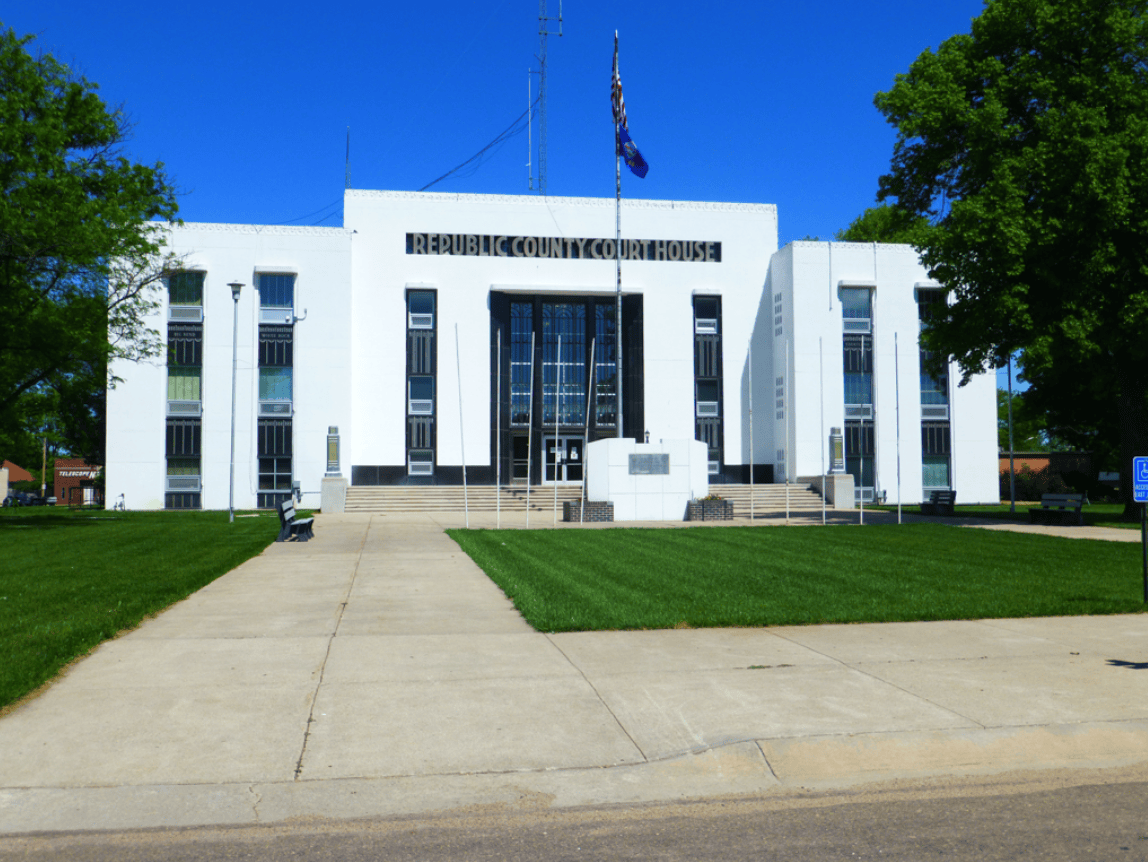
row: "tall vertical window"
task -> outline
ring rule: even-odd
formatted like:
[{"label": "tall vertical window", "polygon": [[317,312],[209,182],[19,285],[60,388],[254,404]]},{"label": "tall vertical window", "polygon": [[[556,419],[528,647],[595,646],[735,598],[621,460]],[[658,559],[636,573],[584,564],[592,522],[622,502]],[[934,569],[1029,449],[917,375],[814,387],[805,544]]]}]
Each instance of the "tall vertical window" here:
[{"label": "tall vertical window", "polygon": [[715,296],[695,296],[693,300],[694,345],[695,411],[695,439],[706,442],[708,453],[708,471],[711,475],[721,473],[722,447],[721,312],[720,298]]},{"label": "tall vertical window", "polygon": [[166,474],[164,490],[164,506],[170,509],[197,509],[201,507],[201,460],[200,451],[203,386],[203,311],[205,272],[185,271],[173,273],[167,279],[168,298],[166,419]]},{"label": "tall vertical window", "polygon": [[273,274],[261,273],[258,277],[258,284],[261,308],[294,308],[294,294],[295,274]]},{"label": "tall vertical window", "polygon": [[[920,350],[920,388],[923,419],[942,419],[948,417],[947,407],[937,409],[942,405],[949,404],[947,367],[935,375],[926,370],[933,354],[922,344]],[[918,295],[918,306],[920,330],[923,334],[931,320],[945,308],[945,296],[942,290],[919,290]]]},{"label": "tall vertical window", "polygon": [[290,403],[281,403],[276,406],[273,402],[293,402],[293,326],[264,324],[259,327],[259,398],[261,415],[274,415],[291,414]]},{"label": "tall vertical window", "polygon": [[201,272],[186,271],[171,274],[168,279],[168,295],[169,305],[178,306],[203,306],[203,289],[205,273]]},{"label": "tall vertical window", "polygon": [[533,303],[513,302],[511,308],[510,347],[511,351],[510,364],[510,421],[513,426],[525,426],[529,423],[532,367],[532,358],[530,354],[533,326]]},{"label": "tall vertical window", "polygon": [[181,322],[168,323],[167,384],[167,415],[199,415],[201,411],[202,391],[202,351],[203,329],[202,323]]},{"label": "tall vertical window", "polygon": [[272,508],[279,505],[292,494],[293,473],[292,457],[293,439],[292,419],[266,419],[259,420],[257,434],[258,483],[257,504],[259,508]]},{"label": "tall vertical window", "polygon": [[842,287],[839,294],[842,306],[845,440],[846,471],[855,477],[855,500],[867,502],[876,497],[876,442],[874,418],[875,413],[872,320],[873,295],[869,287]]},{"label": "tall vertical window", "polygon": [[872,294],[870,288],[841,288],[840,297],[842,305],[843,329],[847,332],[871,332],[872,304]]},{"label": "tall vertical window", "polygon": [[171,418],[167,419],[165,453],[166,457],[165,498],[165,509],[197,509],[201,507],[201,445],[202,433],[201,422],[198,418]]},{"label": "tall vertical window", "polygon": [[[925,496],[935,490],[949,490],[951,486],[951,460],[949,384],[947,368],[942,368],[938,374],[933,374],[928,368],[932,355],[925,347],[922,339],[919,355],[920,367],[920,388],[922,431],[922,485]],[[946,310],[946,293],[939,289],[919,289],[918,294],[918,310],[921,334],[925,332],[931,321]]]},{"label": "tall vertical window", "polygon": [[[294,326],[289,322],[277,323],[263,322],[258,329],[258,481],[257,504],[259,508],[274,508],[286,501],[292,493],[292,443]],[[259,279],[262,305],[266,298],[276,302],[291,301],[290,295],[276,289],[275,283],[293,285],[293,275],[288,282],[279,281],[280,277],[260,274]],[[289,321],[290,309],[281,320]]]},{"label": "tall vertical window", "polygon": [[407,331],[406,392],[406,435],[407,471],[409,476],[430,476],[434,475],[436,423],[436,392],[437,353],[436,346],[437,294],[434,290],[409,290],[406,295]]},{"label": "tall vertical window", "polygon": [[873,417],[873,361],[872,336],[868,335],[846,334],[843,339],[843,355],[845,410],[846,419],[864,419]]},{"label": "tall vertical window", "polygon": [[434,329],[434,293],[429,291],[411,291],[408,296],[408,325],[410,329]]},{"label": "tall vertical window", "polygon": [[594,385],[595,423],[600,427],[615,427],[617,423],[617,351],[616,328],[616,304],[594,303],[595,322],[594,351],[595,370]]},{"label": "tall vertical window", "polygon": [[585,423],[586,394],[586,307],[584,303],[544,303],[542,307],[542,407],[543,425],[554,425],[556,416],[559,425],[581,425]]},{"label": "tall vertical window", "polygon": [[277,401],[292,401],[292,392],[293,367],[271,368],[259,368],[259,400],[264,402]]}]

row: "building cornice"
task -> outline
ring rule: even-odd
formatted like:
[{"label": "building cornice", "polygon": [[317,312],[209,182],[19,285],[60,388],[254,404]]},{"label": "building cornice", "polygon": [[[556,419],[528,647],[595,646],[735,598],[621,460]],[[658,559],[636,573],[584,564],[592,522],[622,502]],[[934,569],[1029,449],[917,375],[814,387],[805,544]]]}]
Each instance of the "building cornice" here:
[{"label": "building cornice", "polygon": [[314,226],[260,225],[246,224],[185,222],[164,226],[173,231],[194,231],[245,234],[287,235],[292,236],[318,236],[335,237],[350,236],[354,233],[351,229]]},{"label": "building cornice", "polygon": [[[611,198],[481,194],[444,193],[347,189],[345,195],[350,198],[377,199],[403,201],[473,203],[487,205],[542,206],[555,205],[594,208],[612,208],[616,202]],[[656,200],[638,199],[622,199],[623,209],[638,210],[672,210],[755,213],[776,215],[776,204]]]}]

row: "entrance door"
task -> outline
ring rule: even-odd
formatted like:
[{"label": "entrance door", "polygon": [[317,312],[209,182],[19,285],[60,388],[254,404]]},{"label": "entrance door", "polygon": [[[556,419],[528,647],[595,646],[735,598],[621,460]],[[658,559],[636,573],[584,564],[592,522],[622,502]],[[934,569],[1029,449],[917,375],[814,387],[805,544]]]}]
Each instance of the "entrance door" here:
[{"label": "entrance door", "polygon": [[583,441],[582,437],[564,436],[547,436],[544,445],[545,460],[544,469],[544,482],[551,483],[556,481],[560,484],[579,483],[583,480]]}]

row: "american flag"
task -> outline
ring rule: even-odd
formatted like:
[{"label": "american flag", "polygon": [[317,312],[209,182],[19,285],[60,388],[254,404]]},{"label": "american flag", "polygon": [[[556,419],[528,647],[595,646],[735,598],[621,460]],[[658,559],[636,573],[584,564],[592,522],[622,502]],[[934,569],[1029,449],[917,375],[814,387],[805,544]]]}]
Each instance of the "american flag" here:
[{"label": "american flag", "polygon": [[628,130],[627,121],[618,64],[618,35],[616,30],[615,38],[611,92],[611,100],[615,125],[619,125]]}]

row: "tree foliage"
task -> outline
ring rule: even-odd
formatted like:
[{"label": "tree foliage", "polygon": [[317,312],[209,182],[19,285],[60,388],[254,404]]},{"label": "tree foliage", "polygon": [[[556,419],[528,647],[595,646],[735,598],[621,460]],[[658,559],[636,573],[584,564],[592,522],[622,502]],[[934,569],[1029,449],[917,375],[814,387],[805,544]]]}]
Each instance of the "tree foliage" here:
[{"label": "tree foliage", "polygon": [[1023,349],[1027,376],[1046,407],[1057,401],[1057,426],[1115,430],[1120,436],[1121,472],[1129,476],[1132,454],[1148,453],[1148,154],[1148,0],[988,0],[969,33],[955,36],[920,56],[874,103],[898,133],[890,173],[880,179],[879,201],[892,201],[907,215],[928,218],[917,244],[926,266],[954,297],[948,318],[936,321],[926,336],[931,349],[958,362],[965,379]]},{"label": "tree foliage", "polygon": [[846,242],[871,242],[916,244],[920,237],[920,231],[928,226],[928,220],[923,216],[914,216],[903,210],[887,204],[883,204],[867,209],[844,229],[836,232],[834,236],[835,240]]},{"label": "tree foliage", "polygon": [[[0,432],[13,436],[32,419],[20,409],[32,396],[58,392],[75,405],[106,389],[108,360],[117,356],[134,359],[157,355],[162,345],[140,325],[140,316],[155,305],[154,287],[170,263],[162,256],[158,220],[173,220],[178,206],[161,164],[149,166],[133,163],[122,154],[129,127],[123,110],[109,107],[97,96],[97,88],[49,55],[33,56],[27,49],[30,38],[0,30],[0,392]],[[75,390],[86,385],[91,390],[81,398]]]}]

